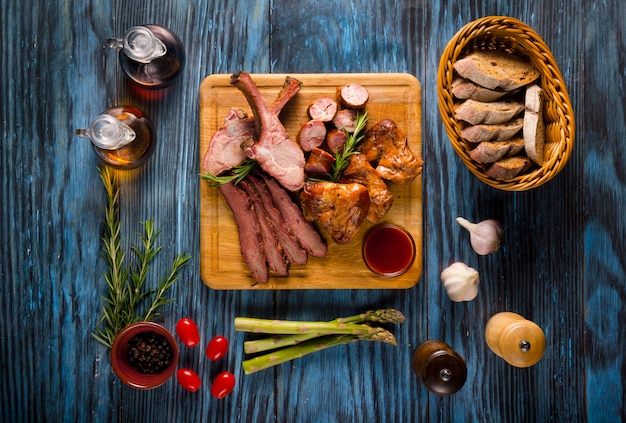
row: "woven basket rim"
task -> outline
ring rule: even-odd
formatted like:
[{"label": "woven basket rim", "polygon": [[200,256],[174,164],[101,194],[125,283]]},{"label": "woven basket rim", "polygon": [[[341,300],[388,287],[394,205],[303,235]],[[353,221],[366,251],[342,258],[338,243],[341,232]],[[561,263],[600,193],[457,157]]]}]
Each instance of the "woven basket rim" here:
[{"label": "woven basket rim", "polygon": [[[483,182],[495,188],[508,191],[522,191],[538,187],[551,179],[563,169],[573,150],[575,127],[572,106],[559,68],[549,48],[543,40],[532,28],[515,18],[504,16],[488,16],[470,22],[460,29],[448,43],[443,52],[439,65],[437,81],[440,113],[448,136],[455,151],[471,172]],[[546,109],[549,113],[546,146],[550,156],[545,157],[543,165],[529,172],[507,180],[498,180],[485,175],[482,166],[471,159],[466,143],[460,135],[460,125],[453,114],[454,99],[451,92],[451,82],[455,75],[453,66],[457,59],[472,50],[486,47],[478,44],[488,41],[497,42],[500,48],[508,48],[514,52],[528,58],[541,74],[539,83],[546,93]]]}]

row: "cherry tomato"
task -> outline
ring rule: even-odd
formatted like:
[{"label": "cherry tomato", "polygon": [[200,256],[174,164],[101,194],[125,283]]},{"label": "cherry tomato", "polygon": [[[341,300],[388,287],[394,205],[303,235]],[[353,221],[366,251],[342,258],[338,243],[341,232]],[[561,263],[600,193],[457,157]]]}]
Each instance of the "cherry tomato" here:
[{"label": "cherry tomato", "polygon": [[185,389],[191,392],[195,392],[200,388],[202,383],[200,378],[198,374],[192,370],[187,368],[182,368],[177,371],[177,380],[180,385]]},{"label": "cherry tomato", "polygon": [[212,384],[211,389],[211,394],[218,399],[221,399],[231,393],[236,383],[235,376],[231,373],[226,371],[219,374],[215,379]]},{"label": "cherry tomato", "polygon": [[215,361],[221,358],[226,354],[228,347],[228,340],[223,336],[217,336],[212,338],[208,344],[206,350],[205,354],[210,360]]},{"label": "cherry tomato", "polygon": [[181,318],[177,323],[176,327],[176,331],[179,337],[183,343],[189,347],[193,347],[200,342],[200,337],[199,333],[198,328],[194,321],[188,318]]}]

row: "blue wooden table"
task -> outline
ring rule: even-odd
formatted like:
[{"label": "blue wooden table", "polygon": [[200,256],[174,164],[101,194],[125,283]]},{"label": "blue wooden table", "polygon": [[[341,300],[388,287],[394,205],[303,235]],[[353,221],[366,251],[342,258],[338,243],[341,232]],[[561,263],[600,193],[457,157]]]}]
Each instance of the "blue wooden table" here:
[{"label": "blue wooden table", "polygon": [[[622,0],[553,2],[442,0],[261,1],[112,1],[92,0],[20,2],[1,0],[0,126],[1,130],[0,319],[0,420],[8,422],[43,421],[396,422],[429,421],[622,421],[625,417],[626,277],[626,220],[620,211],[626,199],[625,23],[626,9]],[[254,73],[404,72],[417,76],[423,88],[423,277],[414,288],[401,290],[269,291],[213,291],[199,277],[199,85],[207,75],[244,70]],[[549,183],[528,192],[510,193],[490,188],[471,175],[452,150],[437,108],[437,68],[444,46],[465,23],[489,14],[516,17],[535,29],[552,49],[573,103],[577,129],[574,149],[566,168]],[[159,138],[154,156],[141,170],[120,173],[122,235],[130,244],[136,237],[141,221],[154,217],[163,247],[155,267],[162,275],[177,251],[187,250],[192,257],[174,288],[175,301],[163,308],[163,324],[173,331],[176,320],[187,315],[198,323],[204,340],[224,334],[232,341],[227,358],[214,363],[204,357],[203,347],[181,348],[180,365],[198,370],[205,385],[196,393],[185,392],[173,379],[151,392],[128,389],[112,372],[107,349],[90,336],[101,314],[106,264],[100,252],[105,198],[91,145],[73,133],[115,103],[140,107],[154,119]],[[407,315],[407,322],[395,328],[398,347],[363,342],[334,348],[246,377],[241,368],[244,335],[233,330],[235,315],[322,321],[379,307],[395,307]],[[157,23],[173,29],[186,45],[187,63],[183,76],[164,99],[141,98],[128,85],[106,40],[142,23]],[[484,341],[485,322],[499,311],[513,311],[537,323],[545,331],[547,346],[543,360],[527,369],[514,368],[492,353]],[[467,360],[468,380],[459,392],[447,398],[429,394],[410,368],[413,350],[426,339],[444,340]],[[495,254],[481,258],[471,251],[466,235],[453,220],[459,215],[472,220],[498,218],[506,228],[502,248]],[[464,261],[481,272],[479,296],[470,303],[451,303],[439,280],[440,271],[453,261]],[[227,369],[237,376],[234,393],[219,401],[207,389],[216,374]]]}]

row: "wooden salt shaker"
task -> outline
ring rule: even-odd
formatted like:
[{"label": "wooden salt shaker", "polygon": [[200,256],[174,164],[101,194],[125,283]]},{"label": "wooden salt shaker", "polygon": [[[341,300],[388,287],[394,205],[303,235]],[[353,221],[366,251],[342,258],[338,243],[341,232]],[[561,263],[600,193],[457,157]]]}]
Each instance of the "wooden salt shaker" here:
[{"label": "wooden salt shaker", "polygon": [[490,318],[485,327],[485,337],[487,344],[494,353],[502,358],[508,363],[513,366],[523,368],[532,366],[542,358],[545,350],[545,335],[541,328],[536,324],[515,313],[509,312],[502,312],[496,314]]}]

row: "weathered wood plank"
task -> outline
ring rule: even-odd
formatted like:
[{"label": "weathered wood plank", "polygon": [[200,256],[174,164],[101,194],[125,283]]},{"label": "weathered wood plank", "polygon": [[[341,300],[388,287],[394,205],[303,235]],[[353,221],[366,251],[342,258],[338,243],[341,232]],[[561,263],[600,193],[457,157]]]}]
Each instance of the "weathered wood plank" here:
[{"label": "weathered wood plank", "polygon": [[626,8],[622,1],[584,4],[584,49],[585,79],[581,89],[584,102],[581,112],[581,128],[585,138],[581,152],[584,168],[584,287],[584,322],[585,340],[584,361],[586,369],[586,397],[589,419],[602,415],[608,421],[620,421],[626,419],[626,364],[623,357],[626,346],[626,330],[622,322],[626,317],[626,247],[624,242],[626,230],[622,209],[626,199],[626,181],[622,159],[626,153],[623,135],[626,131],[626,116],[623,93],[625,48],[624,41],[625,34],[622,16],[626,16]]},{"label": "weathered wood plank", "polygon": [[[76,1],[65,3],[3,1],[0,11],[3,65],[0,69],[1,127],[0,254],[0,399],[3,421],[394,421],[618,421],[624,418],[625,278],[624,218],[618,212],[624,201],[623,148],[626,126],[623,103],[624,5],[621,1],[520,3],[476,1],[255,1]],[[202,284],[199,275],[198,87],[210,73],[229,73],[242,69],[255,73],[326,72],[408,72],[418,77],[423,89],[424,203],[424,264],[421,282],[409,290],[268,292],[213,291]],[[471,176],[450,147],[437,108],[436,71],[445,43],[466,23],[484,15],[515,16],[534,28],[552,49],[574,105],[577,128],[574,151],[566,168],[551,182],[528,193],[508,193],[492,190]],[[191,349],[181,346],[181,365],[200,372],[205,386],[198,393],[185,392],[173,379],[154,391],[143,392],[124,387],[110,370],[108,351],[89,336],[102,307],[104,261],[99,254],[104,197],[90,145],[73,133],[107,107],[121,102],[143,108],[156,123],[160,143],[151,161],[140,171],[119,173],[122,189],[122,215],[126,244],[135,243],[140,221],[154,216],[163,248],[154,271],[162,273],[175,253],[185,249],[193,255],[174,291],[177,300],[164,309],[164,324],[172,330],[178,318],[189,315],[200,325],[203,343],[218,334],[231,339],[228,357],[214,363],[204,358],[204,345]],[[328,350],[248,377],[241,372],[243,334],[233,332],[232,319],[238,315],[303,319],[329,319],[376,307],[395,307],[406,313],[409,321],[394,328],[399,346],[359,343]],[[139,97],[127,84],[105,39],[140,23],[158,23],[173,29],[186,44],[187,66],[181,79],[163,99]],[[548,342],[544,359],[529,369],[515,369],[493,354],[484,342],[484,323],[498,311],[514,311],[542,326]],[[427,339],[443,339],[465,357],[468,365],[468,382],[456,395],[444,398],[429,394],[411,371],[411,356],[417,345]],[[488,257],[478,257],[471,251],[466,233],[453,221],[457,214],[475,220],[498,217],[506,227],[501,251]],[[465,261],[482,272],[478,299],[466,304],[451,303],[441,285],[439,272],[452,261]],[[232,396],[218,402],[208,390],[213,377],[222,370],[232,370],[239,378]]]},{"label": "weathered wood plank", "polygon": [[[59,3],[25,4],[17,2],[2,2],[3,67],[0,71],[2,130],[2,198],[0,263],[2,316],[0,320],[2,421],[87,420],[95,413],[105,420],[109,414],[108,403],[99,403],[98,395],[109,397],[113,403],[117,397],[106,378],[94,377],[99,373],[109,373],[109,366],[99,367],[99,355],[94,349],[90,333],[98,303],[98,293],[93,289],[94,271],[99,261],[99,224],[84,225],[94,214],[94,207],[100,208],[100,198],[90,193],[89,183],[97,183],[97,174],[93,173],[93,157],[90,146],[73,135],[74,129],[87,124],[89,118],[102,110],[107,100],[105,65],[98,41],[110,26],[111,7],[104,3],[96,10],[91,10],[87,2],[76,1],[73,7]],[[75,398],[80,398],[81,407],[74,407]],[[75,20],[75,13],[83,18]]]}]

